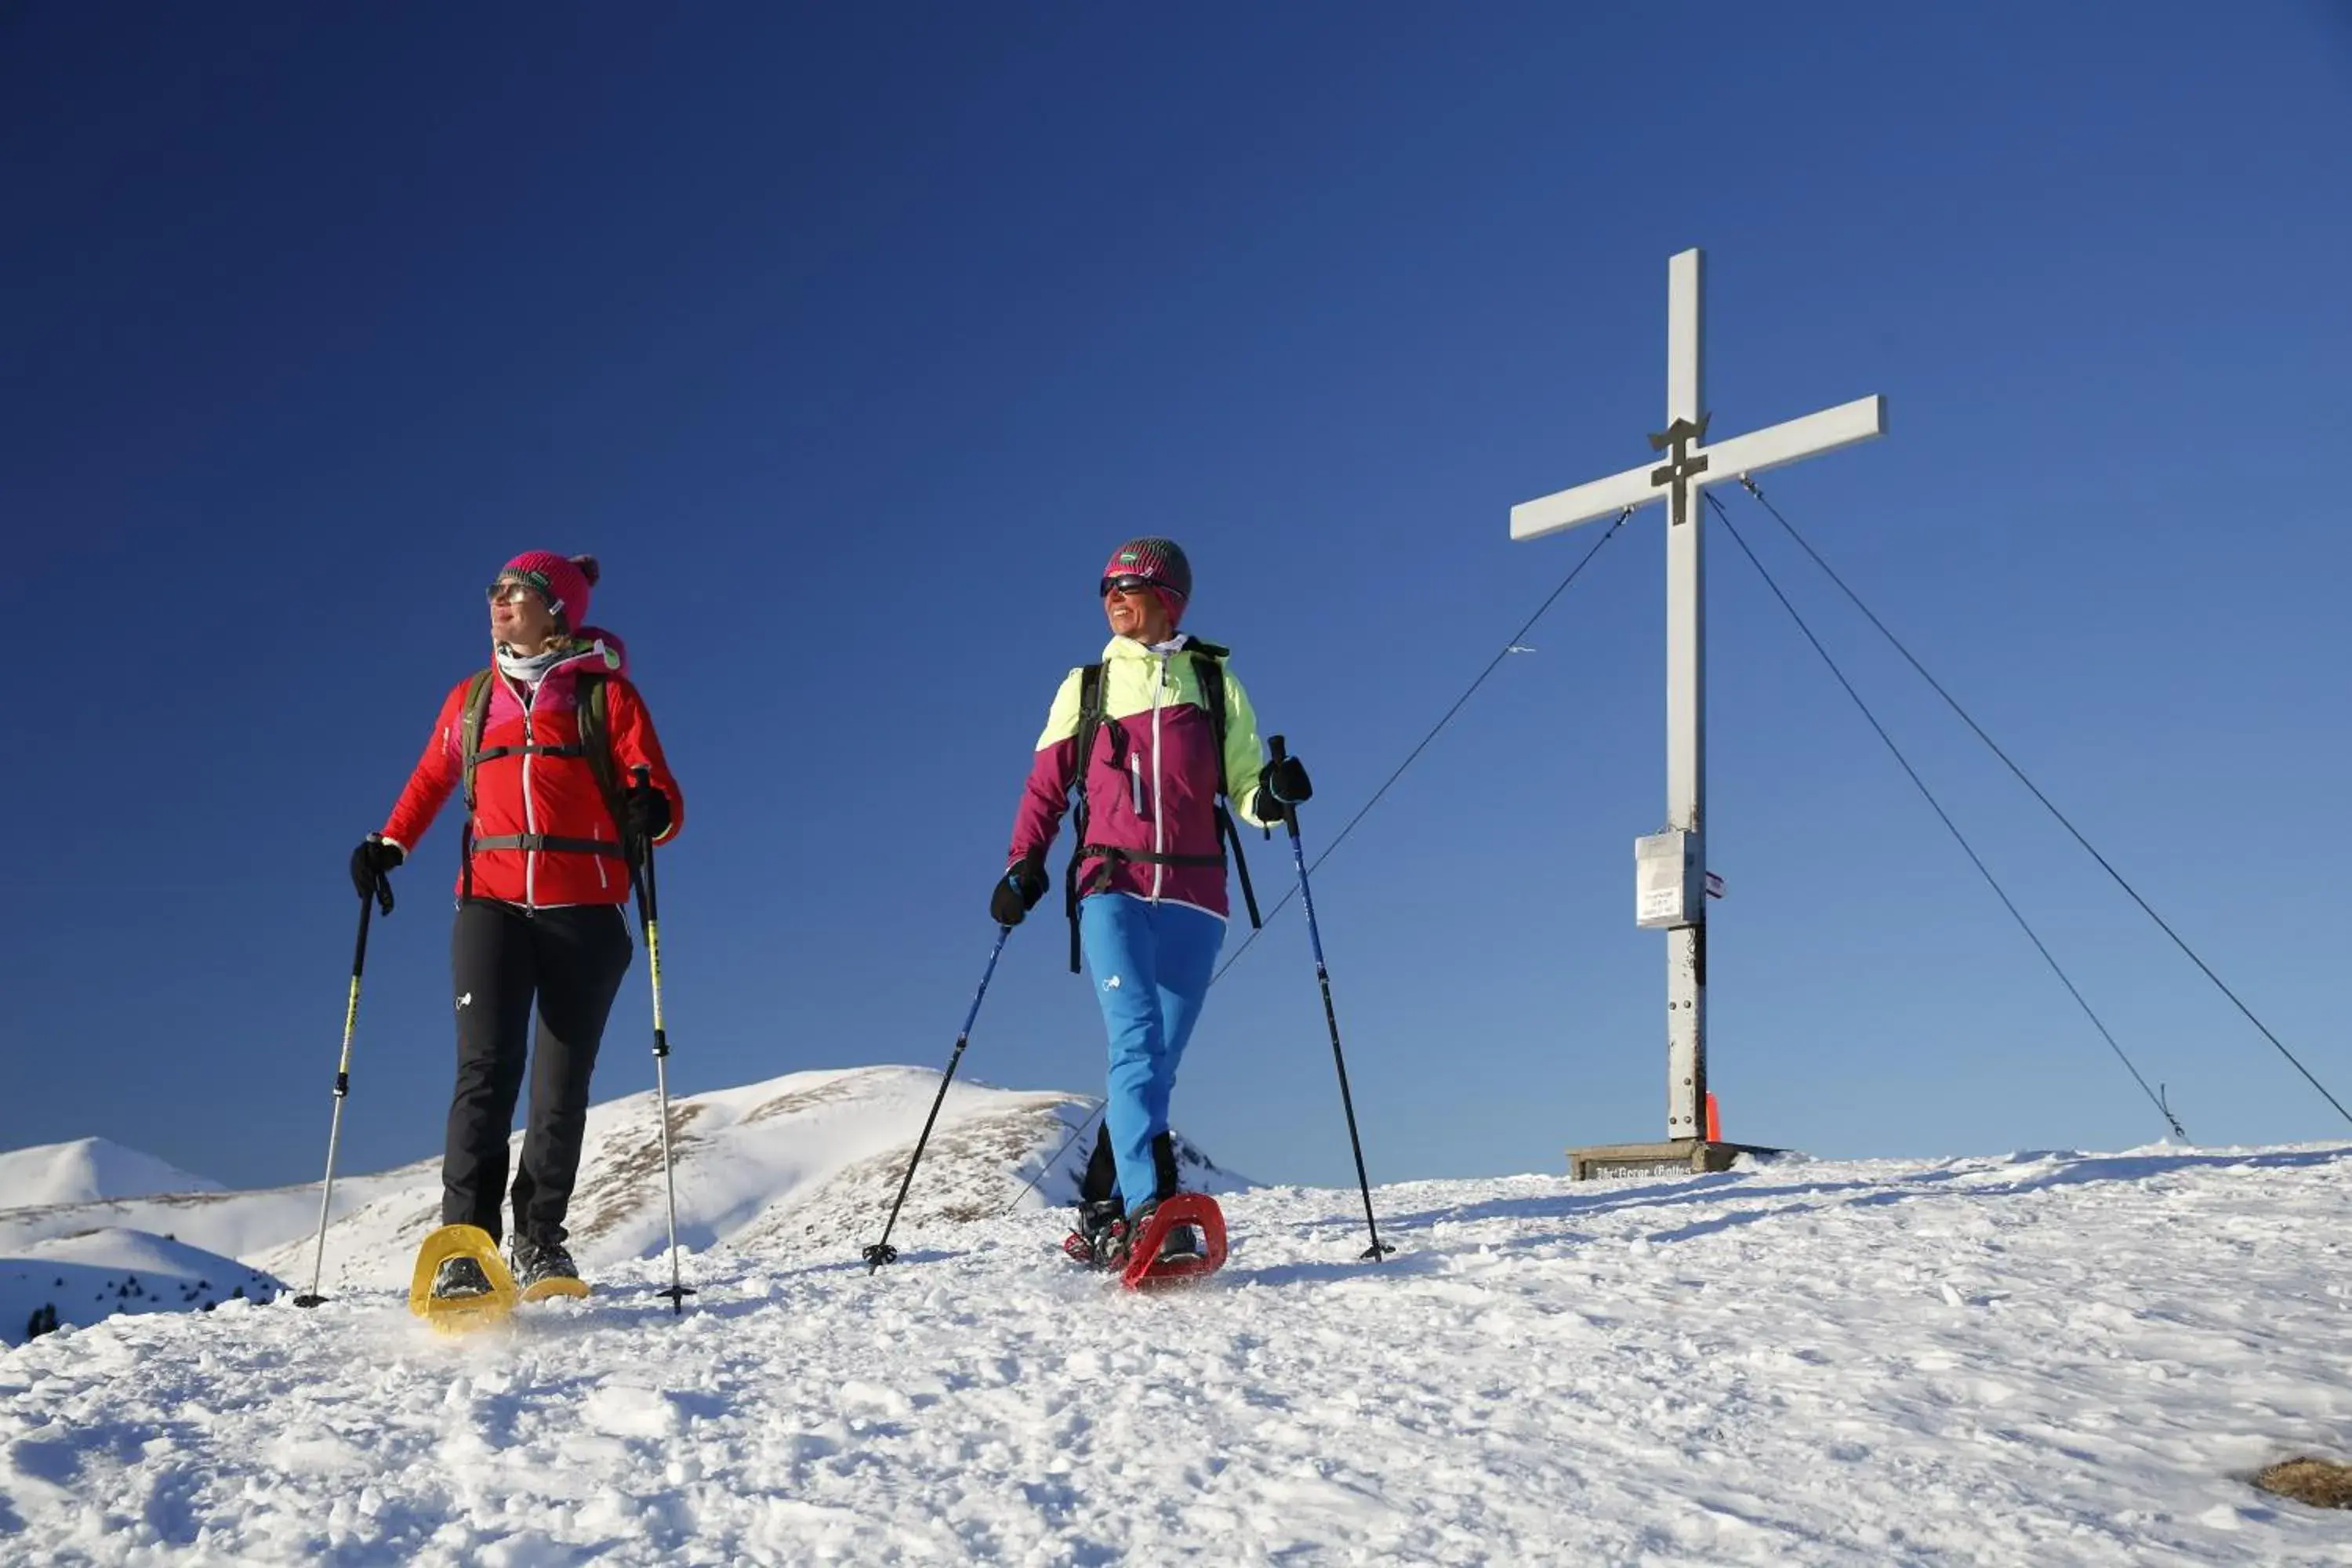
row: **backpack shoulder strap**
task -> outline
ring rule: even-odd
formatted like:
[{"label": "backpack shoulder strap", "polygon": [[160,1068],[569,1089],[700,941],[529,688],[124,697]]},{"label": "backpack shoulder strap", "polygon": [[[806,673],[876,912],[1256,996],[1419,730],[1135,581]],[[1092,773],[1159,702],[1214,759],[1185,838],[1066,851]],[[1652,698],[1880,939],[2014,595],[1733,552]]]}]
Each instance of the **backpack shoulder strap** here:
[{"label": "backpack shoulder strap", "polygon": [[475,778],[492,689],[493,669],[486,668],[468,679],[461,709],[459,741],[461,752],[463,794],[469,818],[476,807]]},{"label": "backpack shoulder strap", "polygon": [[1195,672],[1201,687],[1202,701],[1212,723],[1216,759],[1219,800],[1214,809],[1221,847],[1229,842],[1253,930],[1261,928],[1262,922],[1242,844],[1241,836],[1225,803],[1230,794],[1225,754],[1228,718],[1223,659],[1231,651],[1216,645],[1197,642],[1192,645]]},{"label": "backpack shoulder strap", "polygon": [[1079,707],[1074,736],[1075,748],[1072,789],[1076,795],[1071,815],[1072,853],[1066,873],[1066,910],[1070,927],[1071,973],[1081,973],[1082,963],[1078,907],[1080,896],[1079,877],[1087,831],[1087,776],[1096,735],[1104,722],[1105,665],[1099,661],[1079,668]]},{"label": "backpack shoulder strap", "polygon": [[583,672],[576,689],[576,716],[582,751],[617,831],[625,839],[625,795],[610,742],[608,680],[604,675]]},{"label": "backpack shoulder strap", "polygon": [[1079,809],[1084,810],[1085,773],[1094,738],[1105,720],[1105,664],[1097,662],[1079,667],[1079,704],[1074,734],[1076,766],[1073,787],[1078,791]]},{"label": "backpack shoulder strap", "polygon": [[1228,795],[1225,748],[1227,731],[1227,710],[1222,659],[1228,650],[1212,645],[1196,643],[1191,647],[1203,706],[1211,721],[1215,742],[1219,796]]},{"label": "backpack shoulder strap", "polygon": [[481,749],[481,742],[493,689],[494,668],[486,668],[469,678],[461,706],[459,735],[465,817],[460,828],[461,900],[472,898],[471,867],[477,803],[475,777]]}]

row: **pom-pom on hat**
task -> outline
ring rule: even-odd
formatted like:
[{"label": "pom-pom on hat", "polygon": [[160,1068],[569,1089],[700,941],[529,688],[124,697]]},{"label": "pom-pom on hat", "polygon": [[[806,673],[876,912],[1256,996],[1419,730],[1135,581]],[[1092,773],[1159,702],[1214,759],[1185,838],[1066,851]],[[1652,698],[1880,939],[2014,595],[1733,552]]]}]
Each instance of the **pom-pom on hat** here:
[{"label": "pom-pom on hat", "polygon": [[573,630],[587,623],[592,588],[600,579],[601,568],[593,555],[564,557],[547,551],[528,551],[513,558],[500,570],[499,578],[521,581],[539,592],[567,630]]}]

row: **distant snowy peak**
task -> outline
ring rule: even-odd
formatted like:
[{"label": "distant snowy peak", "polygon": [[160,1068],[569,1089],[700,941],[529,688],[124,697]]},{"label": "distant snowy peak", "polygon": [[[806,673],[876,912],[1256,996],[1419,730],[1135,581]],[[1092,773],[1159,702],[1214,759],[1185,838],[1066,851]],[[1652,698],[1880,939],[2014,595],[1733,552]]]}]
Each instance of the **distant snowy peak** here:
[{"label": "distant snowy peak", "polygon": [[176,1168],[163,1160],[100,1138],[86,1138],[68,1142],[42,1145],[0,1153],[0,1209],[44,1206],[164,1194],[221,1191],[220,1184]]}]

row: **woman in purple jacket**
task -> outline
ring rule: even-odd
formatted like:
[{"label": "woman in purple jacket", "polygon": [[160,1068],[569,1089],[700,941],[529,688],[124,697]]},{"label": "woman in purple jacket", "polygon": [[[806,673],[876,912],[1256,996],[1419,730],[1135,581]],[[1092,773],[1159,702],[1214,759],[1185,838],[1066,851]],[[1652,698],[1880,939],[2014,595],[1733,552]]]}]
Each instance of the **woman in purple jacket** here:
[{"label": "woman in purple jacket", "polygon": [[[1018,924],[1051,887],[1044,859],[1076,789],[1082,835],[1071,871],[1078,938],[1109,1036],[1105,1138],[1082,1194],[1080,1227],[1066,1247],[1081,1262],[1118,1264],[1152,1207],[1180,1188],[1168,1112],[1172,1083],[1210,982],[1228,914],[1221,794],[1251,826],[1269,826],[1312,792],[1305,771],[1294,757],[1265,765],[1248,696],[1223,663],[1225,650],[1178,632],[1192,585],[1184,552],[1166,538],[1136,538],[1114,552],[1099,584],[1111,637],[1099,665],[1072,670],[1062,683],[1039,741],[1013,826],[1007,869],[992,890],[990,915],[1005,927]],[[1201,1245],[1191,1226],[1177,1226],[1160,1248],[1162,1259],[1190,1256]],[[1106,1164],[1116,1166],[1116,1191],[1105,1191]]]}]

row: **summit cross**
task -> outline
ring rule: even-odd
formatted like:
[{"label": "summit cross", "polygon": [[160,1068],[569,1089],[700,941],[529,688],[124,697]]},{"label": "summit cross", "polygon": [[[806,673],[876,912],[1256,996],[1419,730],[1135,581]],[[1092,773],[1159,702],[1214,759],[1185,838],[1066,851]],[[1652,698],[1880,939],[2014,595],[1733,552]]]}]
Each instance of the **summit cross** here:
[{"label": "summit cross", "polygon": [[1667,993],[1668,1139],[1677,1145],[1670,1163],[1711,1169],[1706,1113],[1705,768],[1703,489],[1878,437],[1885,433],[1885,401],[1875,395],[1711,445],[1704,393],[1703,256],[1696,247],[1670,258],[1666,426],[1647,438],[1659,461],[1519,504],[1510,511],[1510,533],[1515,542],[1538,538],[1658,500],[1667,502],[1667,814],[1665,831],[1637,841],[1637,924],[1666,930],[1669,947]]}]

